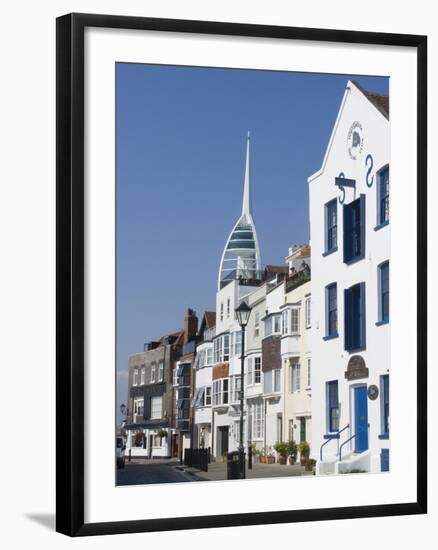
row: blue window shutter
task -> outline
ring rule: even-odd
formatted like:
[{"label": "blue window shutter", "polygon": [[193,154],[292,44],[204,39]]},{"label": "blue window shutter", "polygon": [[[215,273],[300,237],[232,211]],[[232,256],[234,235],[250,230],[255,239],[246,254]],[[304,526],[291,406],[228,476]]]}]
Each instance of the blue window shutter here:
[{"label": "blue window shutter", "polygon": [[351,258],[352,242],[352,234],[351,205],[344,205],[343,208],[343,252],[344,262],[348,262]]},{"label": "blue window shutter", "polygon": [[344,343],[345,350],[351,349],[352,320],[351,317],[351,293],[350,289],[344,289],[344,330],[345,345]]},{"label": "blue window shutter", "polygon": [[366,206],[365,198],[365,194],[361,194],[360,197],[360,234],[361,250],[360,257],[365,257],[366,223],[366,215],[365,204]]},{"label": "blue window shutter", "polygon": [[360,311],[360,341],[359,346],[365,349],[366,345],[366,306],[365,285],[365,281],[360,284],[360,305],[359,303]]}]

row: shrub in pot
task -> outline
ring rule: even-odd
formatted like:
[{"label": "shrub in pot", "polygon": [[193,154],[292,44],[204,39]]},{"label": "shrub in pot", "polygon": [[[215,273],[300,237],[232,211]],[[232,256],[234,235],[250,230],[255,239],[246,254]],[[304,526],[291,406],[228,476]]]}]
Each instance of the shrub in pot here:
[{"label": "shrub in pot", "polygon": [[297,445],[295,441],[293,440],[289,440],[286,445],[287,445],[287,450],[286,452],[288,456],[290,465],[294,465],[296,460],[297,452]]},{"label": "shrub in pot", "polygon": [[288,443],[284,442],[277,442],[274,446],[275,451],[279,454],[279,463],[282,465],[286,464],[287,460]]},{"label": "shrub in pot", "polygon": [[305,441],[303,441],[299,443],[298,447],[300,454],[300,464],[306,466],[308,462],[310,453],[310,448],[309,444]]}]

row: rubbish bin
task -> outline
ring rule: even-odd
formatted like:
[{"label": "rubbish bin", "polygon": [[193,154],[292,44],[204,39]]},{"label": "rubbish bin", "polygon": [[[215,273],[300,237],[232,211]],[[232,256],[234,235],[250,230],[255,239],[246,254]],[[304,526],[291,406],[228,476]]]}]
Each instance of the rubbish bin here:
[{"label": "rubbish bin", "polygon": [[227,479],[241,479],[245,478],[245,453],[241,453],[237,451],[227,453]]}]

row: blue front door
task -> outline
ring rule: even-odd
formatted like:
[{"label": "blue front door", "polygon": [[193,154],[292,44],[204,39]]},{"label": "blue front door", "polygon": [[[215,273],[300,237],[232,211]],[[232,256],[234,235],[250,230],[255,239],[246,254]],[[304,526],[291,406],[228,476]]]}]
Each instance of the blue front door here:
[{"label": "blue front door", "polygon": [[354,404],[355,426],[355,432],[356,436],[354,440],[355,442],[355,452],[358,453],[362,452],[368,449],[368,421],[367,398],[367,390],[366,386],[362,386],[354,388]]}]

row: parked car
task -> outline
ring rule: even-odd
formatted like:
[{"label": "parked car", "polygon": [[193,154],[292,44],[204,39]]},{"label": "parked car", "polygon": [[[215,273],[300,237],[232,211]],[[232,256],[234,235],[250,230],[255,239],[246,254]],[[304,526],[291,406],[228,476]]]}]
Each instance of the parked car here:
[{"label": "parked car", "polygon": [[126,447],[123,436],[117,436],[116,439],[116,455],[117,467],[120,468],[124,468],[125,464],[125,451]]}]

